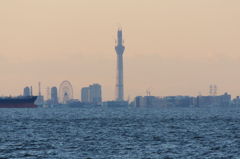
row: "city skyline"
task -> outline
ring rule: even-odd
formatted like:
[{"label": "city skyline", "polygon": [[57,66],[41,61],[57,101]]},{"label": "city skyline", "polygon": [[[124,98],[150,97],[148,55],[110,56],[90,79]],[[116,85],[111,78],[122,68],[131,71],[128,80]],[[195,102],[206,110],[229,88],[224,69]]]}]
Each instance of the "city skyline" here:
[{"label": "city skyline", "polygon": [[128,1],[124,0],[120,2],[107,0],[99,1],[95,0],[69,1],[64,0],[54,1],[32,1],[28,0],[18,1],[0,1],[1,30],[0,43],[1,84],[0,89],[0,95],[18,95],[22,93],[22,89],[27,85],[33,85],[33,93],[37,95],[37,82],[42,81],[42,94],[46,94],[46,88],[50,86],[59,86],[60,82],[67,79],[74,85],[75,98],[80,98],[80,88],[94,82],[102,84],[104,100],[115,99],[115,75],[116,67],[114,44],[116,30],[120,22],[124,30],[125,43],[127,47],[126,54],[124,58],[125,98],[145,95],[146,90],[151,90],[152,94],[157,96],[180,95],[189,95],[208,94],[208,88],[211,83],[218,85],[220,94],[228,92],[235,96],[240,95],[240,75],[236,72],[240,65],[240,33],[239,29],[240,25],[238,18],[240,12],[238,8],[240,2],[236,1],[229,2],[213,0],[209,1],[205,0],[197,1],[184,0],[180,2],[176,0],[166,2],[156,0]]}]

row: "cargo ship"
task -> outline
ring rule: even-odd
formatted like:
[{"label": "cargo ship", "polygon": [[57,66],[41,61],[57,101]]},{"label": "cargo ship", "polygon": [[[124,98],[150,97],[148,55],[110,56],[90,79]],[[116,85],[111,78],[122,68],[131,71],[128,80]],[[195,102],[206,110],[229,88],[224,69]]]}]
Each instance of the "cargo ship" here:
[{"label": "cargo ship", "polygon": [[34,104],[36,103],[35,102],[37,98],[37,96],[21,96],[17,97],[0,97],[0,108],[35,108],[38,106]]}]

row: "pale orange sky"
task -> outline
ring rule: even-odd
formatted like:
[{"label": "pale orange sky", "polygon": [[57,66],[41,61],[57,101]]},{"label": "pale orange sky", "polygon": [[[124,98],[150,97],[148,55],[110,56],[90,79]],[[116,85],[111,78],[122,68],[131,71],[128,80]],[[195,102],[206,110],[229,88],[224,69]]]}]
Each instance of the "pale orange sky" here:
[{"label": "pale orange sky", "polygon": [[150,89],[153,95],[159,96],[174,95],[196,95],[200,93],[207,96],[209,84],[218,84],[220,95],[226,91],[234,95],[240,95],[240,51],[240,0],[234,0],[0,0],[0,68],[1,74],[0,95],[17,95],[22,93],[22,88],[27,85],[33,85],[37,94],[37,82],[42,81],[44,94],[47,86],[59,86],[60,82],[66,79],[70,81],[74,87],[74,98],[79,98],[81,88],[92,83],[100,83],[103,88],[103,96],[105,100],[114,99],[115,82],[116,58],[114,47],[117,27],[121,24],[123,29],[126,49],[124,56],[124,73],[125,97],[133,97],[137,95],[145,95],[146,89]]}]

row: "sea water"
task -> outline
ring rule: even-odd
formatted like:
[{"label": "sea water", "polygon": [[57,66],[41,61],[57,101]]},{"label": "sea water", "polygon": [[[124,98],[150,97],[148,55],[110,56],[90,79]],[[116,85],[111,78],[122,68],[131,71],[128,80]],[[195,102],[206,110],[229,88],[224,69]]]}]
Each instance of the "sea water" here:
[{"label": "sea water", "polygon": [[108,108],[104,107],[86,108],[69,108],[48,108],[26,109],[0,109],[0,159],[7,159],[11,158],[22,159],[48,159],[140,159],[201,159],[206,158],[213,159],[236,159],[240,158],[240,108],[236,107],[192,108],[179,108],[175,107],[163,108]]}]

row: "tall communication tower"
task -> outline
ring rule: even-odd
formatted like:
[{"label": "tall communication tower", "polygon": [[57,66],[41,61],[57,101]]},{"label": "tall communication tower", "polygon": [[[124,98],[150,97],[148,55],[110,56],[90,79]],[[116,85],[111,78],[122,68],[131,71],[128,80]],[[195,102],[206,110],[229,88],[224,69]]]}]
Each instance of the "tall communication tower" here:
[{"label": "tall communication tower", "polygon": [[119,28],[117,34],[117,39],[115,49],[117,56],[117,71],[116,88],[116,101],[124,101],[124,92],[123,75],[123,55],[125,48],[125,46],[123,44],[122,34],[122,30],[123,29]]}]

